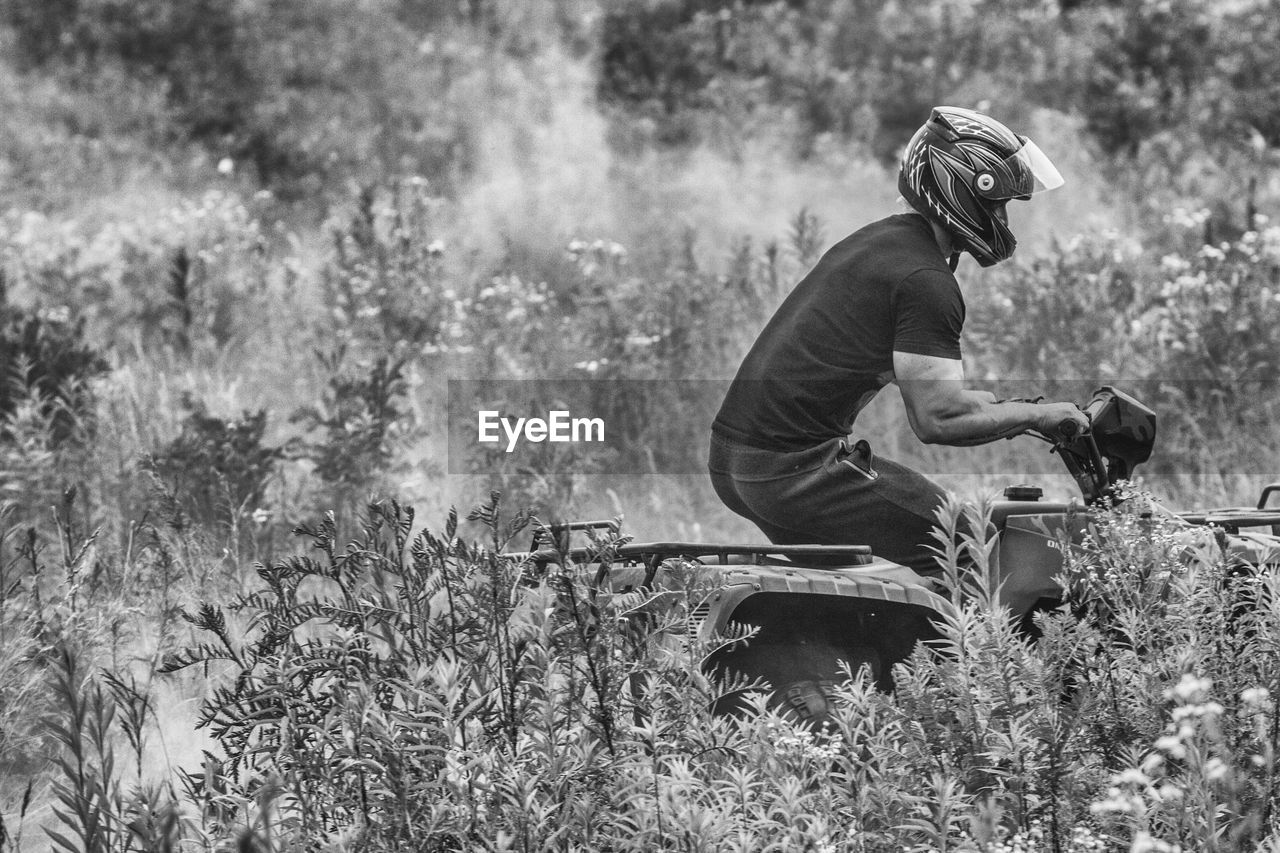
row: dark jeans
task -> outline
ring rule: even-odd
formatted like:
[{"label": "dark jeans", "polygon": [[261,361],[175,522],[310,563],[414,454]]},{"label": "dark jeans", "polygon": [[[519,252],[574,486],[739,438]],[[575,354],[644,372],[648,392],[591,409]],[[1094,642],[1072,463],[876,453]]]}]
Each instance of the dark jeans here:
[{"label": "dark jeans", "polygon": [[936,509],[945,495],[941,487],[917,472],[884,458],[871,458],[869,447],[864,455],[845,439],[835,438],[811,448],[794,452],[781,452],[749,447],[712,433],[708,468],[717,494],[731,510],[755,523],[774,544],[861,544],[870,546],[875,555],[909,567],[921,574],[937,577],[942,573],[929,547],[939,544],[932,534]]}]

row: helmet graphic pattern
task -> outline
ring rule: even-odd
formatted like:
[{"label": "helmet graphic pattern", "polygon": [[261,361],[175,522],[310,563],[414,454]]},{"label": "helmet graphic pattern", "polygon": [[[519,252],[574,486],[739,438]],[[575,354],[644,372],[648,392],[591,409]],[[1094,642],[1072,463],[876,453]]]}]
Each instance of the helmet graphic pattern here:
[{"label": "helmet graphic pattern", "polygon": [[1008,227],[1004,209],[1005,199],[983,198],[983,191],[996,186],[1014,188],[1017,196],[1030,195],[1033,177],[1023,164],[1009,159],[1024,142],[1004,125],[982,114],[953,107],[936,107],[927,123],[915,134],[904,152],[899,177],[899,190],[914,209],[948,231],[982,266],[990,266],[1011,256],[1017,241]]},{"label": "helmet graphic pattern", "polygon": [[944,112],[947,122],[955,132],[961,136],[987,142],[991,146],[1004,149],[1011,153],[1021,145],[1021,141],[1004,125],[979,113],[953,108],[942,107],[935,110],[935,114]]}]

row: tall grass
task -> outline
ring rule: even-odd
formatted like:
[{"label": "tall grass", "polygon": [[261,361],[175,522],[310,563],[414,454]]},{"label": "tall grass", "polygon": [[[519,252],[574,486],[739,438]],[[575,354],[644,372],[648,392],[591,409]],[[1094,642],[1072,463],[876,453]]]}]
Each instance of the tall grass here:
[{"label": "tall grass", "polygon": [[[427,843],[433,849],[718,849],[957,850],[1249,849],[1277,841],[1274,697],[1280,672],[1276,568],[1240,572],[1211,536],[1194,538],[1150,512],[1141,494],[1096,517],[1083,547],[1070,552],[1065,573],[1076,611],[1041,614],[1035,642],[1022,635],[998,602],[984,539],[963,532],[985,526],[983,506],[951,502],[939,511],[940,534],[942,559],[955,602],[938,616],[939,639],[896,667],[894,695],[880,693],[860,674],[837,687],[831,724],[817,731],[767,705],[765,691],[734,717],[713,716],[711,707],[727,686],[701,667],[712,647],[697,639],[697,607],[719,589],[715,568],[674,560],[662,566],[656,588],[623,593],[595,585],[595,563],[533,564],[501,554],[529,534],[528,516],[504,516],[496,497],[470,514],[488,532],[481,542],[462,541],[455,514],[440,533],[413,533],[413,511],[392,503],[371,505],[357,535],[346,544],[331,520],[302,532],[316,557],[293,557],[259,568],[260,586],[223,604],[204,603],[187,615],[205,641],[167,655],[162,671],[207,665],[216,682],[200,714],[225,756],[188,775],[184,797],[161,785],[125,790],[113,742],[139,755],[139,725],[151,708],[135,682],[88,674],[71,652],[61,652],[56,667],[60,703],[53,730],[64,749],[56,786],[58,833],[72,849],[153,850],[187,842],[377,850]],[[611,534],[591,546],[605,561],[621,540]]]}]

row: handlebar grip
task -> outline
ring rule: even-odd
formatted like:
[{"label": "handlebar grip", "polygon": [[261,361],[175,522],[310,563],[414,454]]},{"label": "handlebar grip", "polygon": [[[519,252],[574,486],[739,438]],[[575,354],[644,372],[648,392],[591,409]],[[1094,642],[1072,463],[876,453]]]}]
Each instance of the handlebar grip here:
[{"label": "handlebar grip", "polygon": [[1060,421],[1057,427],[1057,432],[1065,439],[1069,440],[1075,438],[1078,432],[1078,423],[1073,419],[1067,418]]}]

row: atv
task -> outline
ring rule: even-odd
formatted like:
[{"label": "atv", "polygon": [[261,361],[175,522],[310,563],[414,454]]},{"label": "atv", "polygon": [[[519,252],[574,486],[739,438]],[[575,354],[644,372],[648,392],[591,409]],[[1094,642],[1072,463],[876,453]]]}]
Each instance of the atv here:
[{"label": "atv", "polygon": [[[618,534],[618,520],[552,525],[553,547],[540,547],[522,556],[536,563],[564,562],[595,564],[595,587],[621,591],[662,587],[671,561],[694,561],[721,566],[723,585],[693,612],[696,629],[708,642],[731,633],[733,624],[753,630],[749,641],[723,644],[705,663],[709,671],[766,681],[775,688],[775,703],[789,708],[802,720],[816,721],[824,715],[832,687],[846,665],[852,673],[866,666],[879,689],[892,690],[892,666],[906,658],[920,641],[937,637],[934,621],[947,605],[947,591],[935,580],[873,554],[867,546],[727,544],[680,542],[629,543],[608,549],[570,547],[569,537],[576,531],[606,530]],[[1124,499],[1116,486],[1149,458],[1155,442],[1156,416],[1148,407],[1123,392],[1104,385],[1084,408],[1091,429],[1077,435],[1066,420],[1056,436],[1035,435],[1053,445],[1081,492],[1082,500],[1046,501],[1040,487],[1012,485],[991,506],[990,521],[998,538],[994,564],[1001,604],[1030,631],[1035,610],[1062,606],[1065,595],[1058,578],[1064,567],[1063,549],[1081,545],[1088,529],[1089,511]],[[1280,560],[1280,506],[1269,508],[1273,495],[1280,499],[1280,482],[1265,486],[1255,507],[1218,509],[1172,514],[1176,525],[1211,527],[1223,548],[1240,567]],[[734,713],[742,697],[733,694],[720,701],[717,711]]]}]

